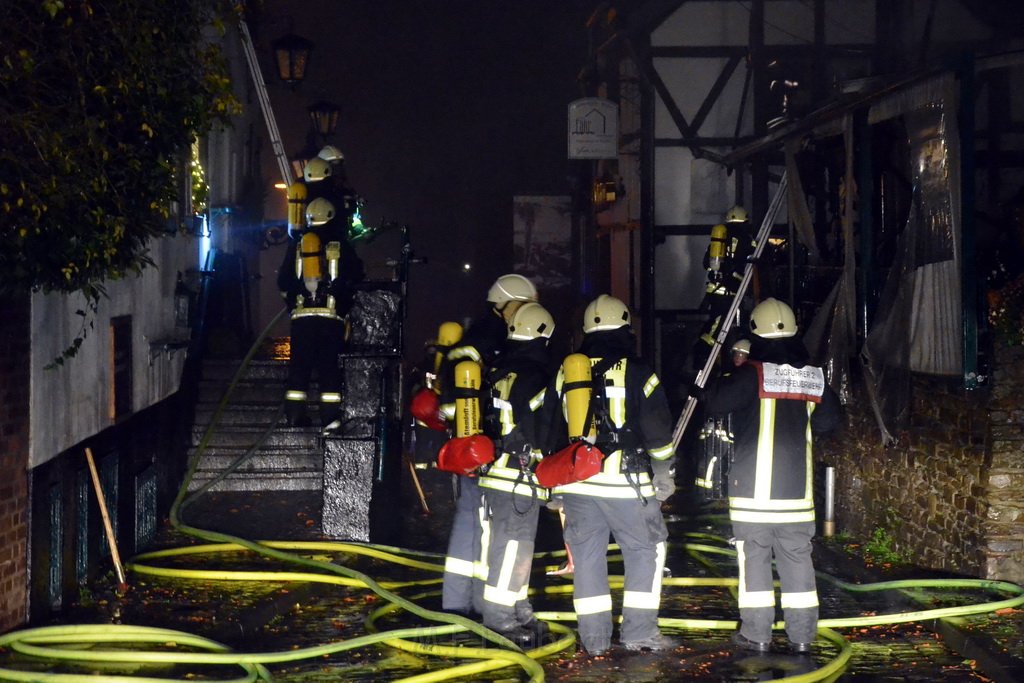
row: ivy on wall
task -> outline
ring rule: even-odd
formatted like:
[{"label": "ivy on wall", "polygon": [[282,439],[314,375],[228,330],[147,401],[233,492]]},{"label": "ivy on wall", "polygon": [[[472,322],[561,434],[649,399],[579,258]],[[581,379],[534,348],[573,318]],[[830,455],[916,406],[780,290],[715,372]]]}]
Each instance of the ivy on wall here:
[{"label": "ivy on wall", "polygon": [[103,283],[139,272],[151,262],[147,255],[147,240],[165,232],[181,184],[175,176],[181,159],[191,160],[193,141],[219,123],[226,124],[238,109],[216,33],[241,10],[225,0],[186,0],[143,2],[136,0],[6,0],[0,4],[0,202],[0,294],[29,291],[82,292],[93,307],[104,294]]}]

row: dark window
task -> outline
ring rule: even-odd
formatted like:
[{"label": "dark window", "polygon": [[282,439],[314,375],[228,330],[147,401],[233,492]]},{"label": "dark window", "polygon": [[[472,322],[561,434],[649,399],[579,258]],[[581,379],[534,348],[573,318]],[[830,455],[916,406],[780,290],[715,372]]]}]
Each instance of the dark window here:
[{"label": "dark window", "polygon": [[110,399],[110,418],[116,421],[132,413],[132,333],[131,316],[121,316],[111,319],[111,368],[112,376],[111,380],[112,392]]}]

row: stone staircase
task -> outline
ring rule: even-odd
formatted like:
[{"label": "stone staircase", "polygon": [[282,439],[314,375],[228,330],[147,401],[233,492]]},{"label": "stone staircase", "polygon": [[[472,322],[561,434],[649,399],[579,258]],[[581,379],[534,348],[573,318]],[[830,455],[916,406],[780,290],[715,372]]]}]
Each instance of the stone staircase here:
[{"label": "stone staircase", "polygon": [[[278,360],[252,360],[237,383],[200,455],[200,460],[189,486],[190,491],[197,490],[228,468],[255,445],[260,444],[238,468],[212,487],[216,491],[301,490],[322,490],[324,442],[319,433],[316,402],[309,403],[308,410],[313,426],[304,428],[291,427],[286,424],[281,410],[289,362]],[[239,360],[205,359],[199,388],[189,456],[194,458],[224,395],[239,366]],[[315,381],[310,393],[315,396]]]}]

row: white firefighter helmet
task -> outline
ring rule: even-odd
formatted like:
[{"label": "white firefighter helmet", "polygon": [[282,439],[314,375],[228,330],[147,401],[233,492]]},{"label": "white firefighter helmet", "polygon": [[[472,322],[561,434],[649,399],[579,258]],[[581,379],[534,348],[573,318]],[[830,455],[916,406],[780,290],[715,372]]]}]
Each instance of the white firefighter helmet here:
[{"label": "white firefighter helmet", "polygon": [[630,325],[630,313],[628,308],[621,300],[603,293],[590,303],[585,310],[583,320],[583,330],[585,334],[600,331],[613,330]]},{"label": "white firefighter helmet", "polygon": [[318,153],[317,157],[331,163],[336,163],[344,161],[344,155],[339,148],[333,145],[326,145]]},{"label": "white firefighter helmet", "polygon": [[332,174],[331,164],[318,156],[311,159],[305,164],[303,171],[303,177],[306,182],[318,182],[323,180]]},{"label": "white firefighter helmet", "polygon": [[744,223],[748,221],[748,213],[742,206],[736,205],[729,210],[726,215],[725,220],[726,223]]},{"label": "white firefighter helmet", "polygon": [[508,325],[508,332],[507,336],[508,340],[527,341],[539,338],[549,339],[554,331],[554,322],[550,313],[539,303],[527,302],[520,307],[513,315]]},{"label": "white firefighter helmet", "polygon": [[323,225],[332,220],[336,214],[336,210],[332,202],[325,198],[321,197],[313,200],[307,205],[306,212],[306,217],[308,225],[312,227]]},{"label": "white firefighter helmet", "polygon": [[761,302],[752,310],[749,323],[751,331],[760,337],[770,339],[791,337],[795,335],[798,330],[793,310],[785,303],[773,298],[768,298]]},{"label": "white firefighter helmet", "polygon": [[746,339],[739,339],[732,345],[731,350],[732,353],[741,353],[749,355],[751,348],[751,342]]},{"label": "white firefighter helmet", "polygon": [[490,288],[487,295],[487,301],[498,308],[511,301],[533,302],[537,301],[537,290],[531,281],[519,274],[507,274],[499,277]]}]

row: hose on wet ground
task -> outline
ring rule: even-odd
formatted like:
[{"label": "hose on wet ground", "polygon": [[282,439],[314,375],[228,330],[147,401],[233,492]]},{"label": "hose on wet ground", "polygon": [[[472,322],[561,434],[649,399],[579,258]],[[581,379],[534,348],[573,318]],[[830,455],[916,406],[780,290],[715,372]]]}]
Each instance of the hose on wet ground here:
[{"label": "hose on wet ground", "polygon": [[[311,553],[358,554],[411,569],[441,573],[443,565],[415,558],[440,556],[373,544],[309,541],[254,541],[190,526],[181,522],[181,511],[232,471],[242,466],[274,428],[267,429],[259,441],[218,478],[187,496],[197,465],[241,376],[281,311],[258,338],[227,387],[198,445],[170,513],[173,528],[208,543],[140,554],[127,565],[132,573],[186,580],[312,582],[369,589],[387,602],[365,618],[368,635],[328,644],[279,652],[241,653],[208,639],[176,630],[114,624],[57,626],[17,631],[0,636],[0,646],[43,661],[136,663],[141,664],[234,665],[244,670],[240,681],[271,680],[267,664],[297,661],[380,644],[427,656],[476,659],[481,661],[435,670],[403,679],[408,683],[430,683],[518,665],[527,673],[531,681],[542,681],[545,673],[536,660],[571,648],[576,643],[572,630],[561,623],[575,621],[574,612],[537,612],[537,617],[548,622],[557,637],[550,643],[523,654],[514,644],[476,622],[460,616],[426,609],[415,601],[432,595],[424,592],[406,599],[393,591],[438,584],[440,578],[400,581],[380,581],[347,566],[302,556]],[[819,635],[837,647],[839,654],[815,671],[779,680],[801,683],[824,680],[843,670],[852,654],[851,645],[833,629],[987,613],[1024,604],[1024,591],[1017,585],[999,581],[935,579],[897,581],[874,584],[851,584],[824,576],[842,588],[856,592],[902,588],[968,588],[1002,593],[1012,596],[998,601],[893,614],[819,620]],[[299,572],[168,568],[151,565],[151,561],[181,556],[246,551],[311,570]],[[8,680],[96,681],[95,675],[23,671],[0,666],[0,678]],[[658,625],[668,629],[736,630],[736,620],[661,618]],[[400,609],[441,625],[379,631],[376,623]],[[683,547],[701,562],[704,554],[735,555],[723,540],[710,534],[687,534],[690,538],[721,543],[688,543]],[[663,586],[735,588],[738,579],[726,577],[666,577]],[[444,646],[430,641],[467,631],[503,647]],[[531,594],[571,594],[571,583],[532,589]],[[125,650],[126,644],[159,643],[164,650]],[[537,561],[564,556],[565,550],[537,553]],[[145,681],[168,680],[104,675],[105,680]],[[622,588],[622,576],[610,576],[611,587]]]},{"label": "hose on wet ground", "polygon": [[[158,664],[228,664],[242,667],[247,676],[238,680],[257,680],[270,676],[263,667],[268,664],[295,661],[380,644],[427,656],[472,658],[481,660],[402,679],[422,683],[474,675],[516,664],[528,672],[532,680],[543,680],[543,671],[535,660],[569,648],[574,642],[571,630],[559,623],[575,620],[573,612],[538,612],[537,617],[549,622],[559,637],[551,644],[523,654],[514,651],[461,645],[452,647],[425,642],[465,630],[461,623],[377,631],[377,621],[431,594],[425,593],[389,603],[368,615],[366,625],[369,635],[334,643],[282,652],[242,653],[229,651],[222,645],[184,632],[113,624],[55,627],[16,632],[0,637],[0,646],[40,659],[82,662],[101,661]],[[1024,591],[1018,586],[1005,582],[975,579],[925,579],[890,581],[873,584],[852,584],[824,576],[849,592],[863,592],[914,588],[983,590],[1008,595],[1002,600],[894,614],[821,619],[819,635],[839,649],[838,655],[813,672],[783,679],[795,683],[825,680],[844,669],[853,648],[834,629],[896,623],[985,613],[1024,605]],[[192,580],[271,581],[318,582],[350,587],[370,587],[367,577],[353,570],[343,576],[312,572],[230,571],[211,569],[184,569],[153,566],[153,561],[188,555],[214,555],[251,550],[250,543],[223,542],[155,551],[137,556],[129,566],[131,573]],[[356,554],[415,570],[440,573],[443,566],[416,558],[420,555],[368,544],[313,541],[263,542],[258,545],[280,552]],[[671,630],[736,630],[736,620],[662,618],[658,625]],[[160,643],[211,651],[132,651],[91,648],[69,650],[68,645],[127,643]],[[738,580],[730,577],[665,577],[665,587],[735,587]],[[374,583],[382,590],[437,585],[438,577],[425,579]],[[683,546],[690,553],[734,554],[728,547],[692,542]],[[37,672],[18,672],[4,668],[0,676],[9,680],[47,680]],[[572,585],[568,582],[531,590],[533,594],[571,594]],[[611,576],[612,588],[622,588],[622,576]],[[556,553],[538,553],[539,561]],[[138,676],[123,679],[139,682]]]}]

